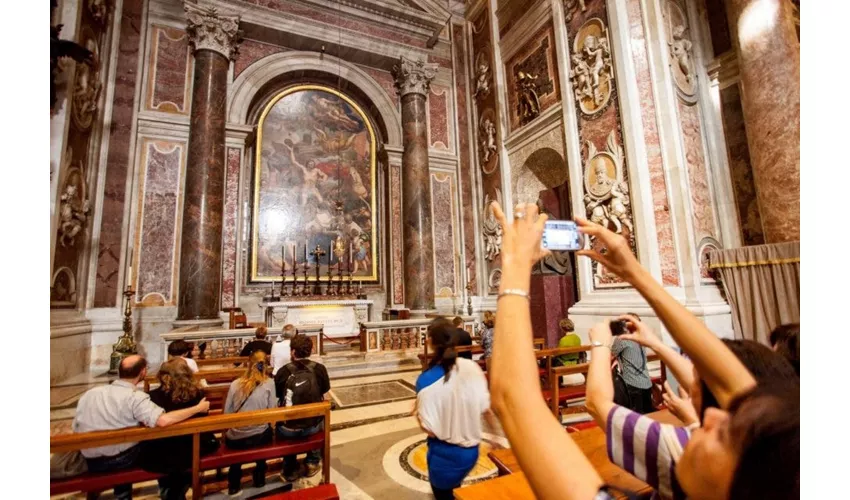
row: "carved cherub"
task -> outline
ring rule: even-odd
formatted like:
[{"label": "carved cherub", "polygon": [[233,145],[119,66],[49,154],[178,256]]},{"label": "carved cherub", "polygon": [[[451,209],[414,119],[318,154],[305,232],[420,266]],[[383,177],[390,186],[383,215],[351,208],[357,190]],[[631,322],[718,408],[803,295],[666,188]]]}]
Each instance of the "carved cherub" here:
[{"label": "carved cherub", "polygon": [[570,74],[571,78],[574,80],[575,98],[579,101],[585,97],[593,97],[593,91],[589,77],[590,73],[590,68],[580,54],[573,54],[572,59],[573,65]]},{"label": "carved cherub", "polygon": [[688,85],[693,85],[693,75],[691,71],[690,53],[692,48],[692,42],[683,36],[686,30],[684,25],[677,25],[672,30],[673,41],[667,43],[670,45],[672,57],[682,73],[685,77]]},{"label": "carved cherub", "polygon": [[86,222],[89,209],[89,200],[80,200],[77,194],[77,186],[73,184],[69,184],[65,187],[65,191],[60,198],[60,244],[64,247],[69,244],[73,246],[76,236],[83,228]]},{"label": "carved cherub", "polygon": [[484,57],[479,57],[478,66],[476,73],[476,89],[474,95],[475,98],[482,98],[488,96],[490,89],[490,77],[489,73],[490,71],[489,64]]},{"label": "carved cherub", "polygon": [[597,105],[601,104],[603,97],[599,91],[600,79],[601,74],[607,71],[610,67],[610,50],[608,44],[607,38],[599,38],[593,35],[585,37],[584,46],[582,50],[585,62],[588,66],[590,70],[591,82],[593,91],[594,101]]},{"label": "carved cherub", "polygon": [[496,140],[496,129],[494,123],[489,118],[485,117],[482,121],[480,129],[480,138],[479,140],[481,149],[482,163],[487,164],[492,156],[497,151]]}]

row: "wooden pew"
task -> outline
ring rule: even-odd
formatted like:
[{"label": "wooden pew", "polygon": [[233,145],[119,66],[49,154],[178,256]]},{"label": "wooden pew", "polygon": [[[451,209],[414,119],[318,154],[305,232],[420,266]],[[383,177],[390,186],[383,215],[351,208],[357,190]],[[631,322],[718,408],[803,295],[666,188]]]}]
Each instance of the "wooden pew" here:
[{"label": "wooden pew", "polygon": [[[227,369],[205,370],[193,374],[193,378],[199,382],[203,379],[208,385],[223,384],[228,384],[245,374],[246,368],[225,368]],[[144,391],[149,393],[151,384],[158,383],[157,375],[149,375],[144,380]],[[269,366],[266,371],[270,375],[273,368]]]},{"label": "wooden pew", "polygon": [[[203,497],[201,471],[223,468],[236,463],[247,463],[259,460],[278,458],[290,454],[299,454],[318,448],[323,449],[322,470],[324,484],[330,482],[330,401],[289,407],[195,418],[171,426],[155,428],[136,427],[118,430],[99,431],[52,436],[50,442],[50,453],[69,452],[94,447],[180,436],[193,436],[192,482],[192,499],[197,500]],[[280,440],[276,438],[268,445],[246,450],[230,450],[223,442],[217,452],[200,457],[200,433],[220,431],[234,427],[267,424],[308,417],[323,417],[325,430],[307,438]],[[106,490],[120,484],[144,482],[159,478],[161,474],[149,473],[139,468],[131,468],[107,473],[89,473],[66,479],[50,481],[50,496],[74,492],[97,492]]]},{"label": "wooden pew", "polygon": [[[566,387],[560,387],[559,378],[564,375],[581,373],[586,375],[589,367],[589,363],[583,363],[569,366],[555,366],[549,365],[549,372],[548,379],[550,382],[550,390],[544,390],[544,397],[549,403],[555,417],[559,419],[560,404],[566,402],[567,400],[585,396],[586,388],[585,384]],[[661,376],[652,379],[654,391],[656,385],[662,386],[667,377],[666,374],[666,368],[662,361],[660,365],[661,371]],[[661,360],[656,353],[647,353],[647,363]],[[589,349],[591,346],[581,346],[579,347]],[[572,349],[578,349],[578,347]]]},{"label": "wooden pew", "polygon": [[235,367],[237,364],[241,366],[248,362],[248,357],[241,357],[238,356],[234,357],[209,358],[201,359],[197,359],[195,360],[200,370],[211,369],[211,367],[223,366],[230,367]]},{"label": "wooden pew", "polygon": [[[425,342],[424,347],[424,352],[418,355],[423,372],[428,369],[428,363],[434,353],[429,353],[428,346],[428,342]],[[471,352],[474,354],[483,354],[484,350],[480,344],[474,344],[471,346],[460,346],[456,348],[456,352]],[[545,343],[545,339],[539,338],[533,338],[533,345],[535,350],[543,349]],[[479,363],[484,370],[486,368],[480,363]]]}]

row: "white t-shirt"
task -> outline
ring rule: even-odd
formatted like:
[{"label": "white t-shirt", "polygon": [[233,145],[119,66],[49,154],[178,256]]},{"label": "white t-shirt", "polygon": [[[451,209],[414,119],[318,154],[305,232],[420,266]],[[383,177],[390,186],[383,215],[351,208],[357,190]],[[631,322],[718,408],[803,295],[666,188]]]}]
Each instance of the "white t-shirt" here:
[{"label": "white t-shirt", "polygon": [[280,368],[291,361],[291,356],[290,339],[285,339],[283,340],[278,340],[272,344],[271,357],[271,363],[273,367],[273,377]]},{"label": "white t-shirt", "polygon": [[183,357],[184,360],[190,369],[192,373],[196,373],[200,370],[195,360],[191,358],[189,358]]},{"label": "white t-shirt", "polygon": [[458,358],[448,381],[445,381],[443,368],[438,365],[422,373],[417,380],[416,388],[417,392],[418,414],[422,425],[433,433],[435,437],[443,441],[465,447],[477,446],[482,438],[482,414],[490,408],[490,397],[486,378],[483,371],[476,362],[463,358]]}]

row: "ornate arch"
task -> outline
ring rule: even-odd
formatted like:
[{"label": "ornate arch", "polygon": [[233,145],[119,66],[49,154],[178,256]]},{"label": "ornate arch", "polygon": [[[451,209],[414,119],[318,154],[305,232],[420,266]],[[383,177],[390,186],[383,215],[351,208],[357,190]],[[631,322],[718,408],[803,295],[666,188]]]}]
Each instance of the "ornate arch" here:
[{"label": "ornate arch", "polygon": [[347,62],[326,54],[322,58],[318,53],[308,52],[286,52],[270,55],[256,62],[244,70],[231,85],[228,97],[227,122],[233,124],[248,124],[249,114],[257,94],[267,83],[287,73],[309,70],[319,71],[339,76],[357,86],[372,102],[377,109],[387,129],[386,145],[402,148],[400,115],[393,101],[383,88],[361,69]]}]

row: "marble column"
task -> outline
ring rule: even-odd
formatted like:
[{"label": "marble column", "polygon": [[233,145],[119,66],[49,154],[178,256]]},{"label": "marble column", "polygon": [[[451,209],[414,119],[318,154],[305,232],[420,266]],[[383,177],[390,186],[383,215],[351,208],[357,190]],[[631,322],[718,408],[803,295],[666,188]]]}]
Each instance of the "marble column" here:
[{"label": "marble column", "polygon": [[727,0],[726,5],[731,28],[735,33],[741,89],[741,99],[758,203],[766,242],[771,243],[800,240],[800,51],[790,3],[786,0]]},{"label": "marble column", "polygon": [[186,2],[187,30],[195,59],[181,239],[177,322],[219,323],[221,279],[222,224],[225,164],[225,129],[228,69],[230,60],[235,54],[238,38],[238,16],[222,16],[212,9],[204,9]]},{"label": "marble column", "polygon": [[427,134],[428,130],[426,100],[430,84],[436,74],[437,65],[411,60],[403,57],[394,70],[396,87],[401,99],[402,128],[403,138],[402,171],[402,224],[405,306],[415,314],[435,310],[434,286],[433,233]]}]

